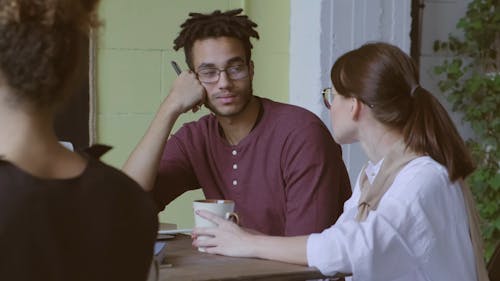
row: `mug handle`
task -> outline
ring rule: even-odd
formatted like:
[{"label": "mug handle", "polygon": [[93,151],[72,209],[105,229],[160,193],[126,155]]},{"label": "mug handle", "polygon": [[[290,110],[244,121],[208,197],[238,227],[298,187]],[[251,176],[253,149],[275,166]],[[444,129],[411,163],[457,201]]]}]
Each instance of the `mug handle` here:
[{"label": "mug handle", "polygon": [[228,220],[229,220],[237,224],[238,226],[239,224],[239,215],[238,217],[237,213],[233,212],[227,212],[225,215],[225,219]]}]

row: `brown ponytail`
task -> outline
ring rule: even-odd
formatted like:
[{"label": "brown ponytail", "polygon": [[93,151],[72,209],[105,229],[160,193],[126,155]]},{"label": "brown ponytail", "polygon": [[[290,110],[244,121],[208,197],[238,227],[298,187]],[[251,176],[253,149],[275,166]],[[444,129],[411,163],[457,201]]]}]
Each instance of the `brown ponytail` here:
[{"label": "brown ponytail", "polygon": [[413,151],[426,154],[447,168],[450,180],[454,181],[458,179],[467,177],[475,168],[471,155],[453,123],[445,109],[433,95],[423,88],[418,86],[413,96],[413,104],[412,113],[409,118],[403,129],[403,135],[406,143]]}]

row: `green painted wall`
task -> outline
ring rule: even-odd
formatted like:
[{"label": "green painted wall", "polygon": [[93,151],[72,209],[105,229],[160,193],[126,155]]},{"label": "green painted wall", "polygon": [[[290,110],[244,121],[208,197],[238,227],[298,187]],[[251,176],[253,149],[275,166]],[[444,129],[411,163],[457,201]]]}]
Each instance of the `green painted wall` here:
[{"label": "green painted wall", "polygon": [[245,3],[245,10],[248,16],[258,24],[258,31],[261,39],[254,43],[253,59],[255,63],[254,92],[257,96],[269,97],[277,101],[288,102],[289,98],[289,52],[290,16],[290,0],[247,0]]},{"label": "green painted wall", "polygon": [[[185,19],[189,12],[209,12],[216,9],[225,10],[241,7],[259,25],[258,30],[262,39],[253,42],[254,48],[253,57],[256,69],[254,81],[254,94],[288,102],[289,24],[290,5],[288,0],[141,0],[106,0],[101,3],[99,13],[103,23],[98,35],[97,76],[97,142],[111,145],[115,148],[102,159],[119,169],[144,133],[161,102],[168,93],[175,74],[170,65],[170,60],[176,60],[185,68],[183,52],[172,51],[173,41],[179,30],[179,26]],[[193,223],[191,200],[203,198],[203,194],[199,190],[186,193],[170,204],[160,215],[160,220],[177,223],[180,228],[191,228]],[[174,131],[186,122],[197,119],[209,111],[204,110],[196,114],[186,113],[177,122]]]}]

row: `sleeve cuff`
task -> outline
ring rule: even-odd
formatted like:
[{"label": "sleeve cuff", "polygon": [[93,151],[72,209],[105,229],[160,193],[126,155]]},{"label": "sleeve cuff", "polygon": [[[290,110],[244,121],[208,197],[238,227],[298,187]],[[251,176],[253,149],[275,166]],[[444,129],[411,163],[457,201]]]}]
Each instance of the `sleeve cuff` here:
[{"label": "sleeve cuff", "polygon": [[307,240],[307,246],[306,250],[307,254],[307,262],[309,267],[315,267],[319,268],[319,264],[321,259],[321,235],[319,234],[310,234]]}]

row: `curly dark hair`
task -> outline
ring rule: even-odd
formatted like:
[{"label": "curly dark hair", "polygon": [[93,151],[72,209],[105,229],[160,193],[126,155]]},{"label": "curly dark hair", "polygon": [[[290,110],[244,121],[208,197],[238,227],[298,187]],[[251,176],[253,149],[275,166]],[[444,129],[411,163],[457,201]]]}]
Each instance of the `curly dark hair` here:
[{"label": "curly dark hair", "polygon": [[184,48],[186,62],[190,69],[194,69],[192,62],[192,48],[195,41],[200,39],[220,37],[232,37],[241,41],[245,49],[247,63],[250,62],[252,45],[250,41],[250,36],[259,40],[259,34],[254,28],[258,26],[245,15],[238,15],[244,10],[240,9],[235,9],[224,12],[217,10],[209,14],[193,13],[188,14],[190,17],[180,26],[182,29],[177,37],[174,41],[174,50]]},{"label": "curly dark hair", "polygon": [[64,100],[66,87],[70,84],[78,65],[82,59],[80,48],[82,40],[88,35],[89,27],[98,25],[94,11],[98,0],[0,0],[0,78],[14,91],[16,101],[32,103],[37,106],[52,106]]}]

